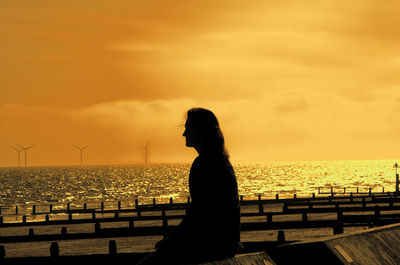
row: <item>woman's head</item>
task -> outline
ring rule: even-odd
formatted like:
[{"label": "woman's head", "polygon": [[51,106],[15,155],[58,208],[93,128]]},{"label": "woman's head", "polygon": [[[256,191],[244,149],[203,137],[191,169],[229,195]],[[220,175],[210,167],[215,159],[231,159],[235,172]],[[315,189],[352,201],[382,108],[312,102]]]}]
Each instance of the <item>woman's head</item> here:
[{"label": "woman's head", "polygon": [[211,153],[217,155],[222,155],[228,158],[228,154],[225,148],[224,139],[222,132],[220,128],[219,123],[214,113],[209,110],[202,108],[192,108],[187,111],[186,116],[185,131],[182,135],[186,137],[186,145],[189,147],[193,147],[197,150],[203,152]]}]

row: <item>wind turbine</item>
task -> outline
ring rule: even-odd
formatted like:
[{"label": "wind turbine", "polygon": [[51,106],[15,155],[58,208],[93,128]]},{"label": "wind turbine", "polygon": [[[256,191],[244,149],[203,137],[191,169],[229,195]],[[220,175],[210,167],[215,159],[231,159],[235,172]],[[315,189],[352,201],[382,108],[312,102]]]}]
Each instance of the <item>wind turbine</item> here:
[{"label": "wind turbine", "polygon": [[148,148],[150,143],[150,139],[143,148],[145,152],[144,154],[145,164],[148,164]]},{"label": "wind turbine", "polygon": [[88,145],[81,147],[80,147],[73,145],[73,147],[74,147],[80,151],[80,155],[81,167],[83,164],[83,158],[82,151],[88,147],[89,145],[88,143]]},{"label": "wind turbine", "polygon": [[20,167],[20,152],[24,150],[22,149],[17,149],[17,148],[13,146],[9,147],[13,149],[16,151],[17,151],[18,155],[18,167]]},{"label": "wind turbine", "polygon": [[23,146],[19,144],[16,144],[20,147],[21,147],[24,152],[25,164],[25,168],[27,165],[27,150],[28,150],[35,146],[36,145],[27,146]]}]

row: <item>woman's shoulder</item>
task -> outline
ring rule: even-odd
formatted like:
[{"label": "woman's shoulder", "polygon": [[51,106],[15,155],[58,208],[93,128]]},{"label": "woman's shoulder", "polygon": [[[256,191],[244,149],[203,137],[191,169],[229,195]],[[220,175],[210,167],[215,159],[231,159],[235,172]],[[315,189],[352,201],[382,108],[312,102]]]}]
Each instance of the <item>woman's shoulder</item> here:
[{"label": "woman's shoulder", "polygon": [[231,164],[227,158],[221,156],[205,155],[199,155],[193,162],[192,167],[201,170],[219,170],[217,171],[226,170],[232,170],[232,168]]}]

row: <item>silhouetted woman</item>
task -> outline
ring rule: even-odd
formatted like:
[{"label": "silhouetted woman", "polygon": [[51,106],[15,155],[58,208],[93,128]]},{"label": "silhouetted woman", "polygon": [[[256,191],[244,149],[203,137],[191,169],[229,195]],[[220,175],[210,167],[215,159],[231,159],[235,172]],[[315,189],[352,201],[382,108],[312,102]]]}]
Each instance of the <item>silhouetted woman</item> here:
[{"label": "silhouetted woman", "polygon": [[198,154],[192,165],[189,176],[189,186],[191,201],[187,214],[176,230],[167,237],[156,244],[157,251],[138,264],[177,264],[222,258],[234,255],[240,241],[240,210],[236,177],[225,148],[223,135],[216,117],[211,111],[201,108],[193,108],[188,111],[183,135],[186,139],[186,146],[195,148]]}]

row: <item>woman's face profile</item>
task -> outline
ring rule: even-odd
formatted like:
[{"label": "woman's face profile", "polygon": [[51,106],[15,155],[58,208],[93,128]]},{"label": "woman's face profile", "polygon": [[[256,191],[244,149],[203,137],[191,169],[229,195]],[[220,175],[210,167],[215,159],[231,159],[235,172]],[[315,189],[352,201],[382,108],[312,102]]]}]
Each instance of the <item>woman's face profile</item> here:
[{"label": "woman's face profile", "polygon": [[185,130],[183,134],[183,135],[186,139],[186,146],[189,147],[193,147],[197,146],[199,142],[199,138],[198,133],[193,123],[191,123],[189,119],[187,119],[185,125]]}]

